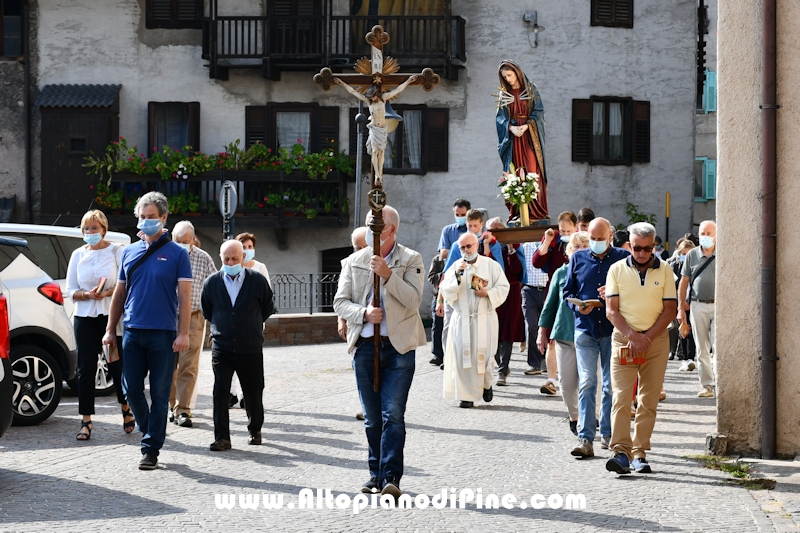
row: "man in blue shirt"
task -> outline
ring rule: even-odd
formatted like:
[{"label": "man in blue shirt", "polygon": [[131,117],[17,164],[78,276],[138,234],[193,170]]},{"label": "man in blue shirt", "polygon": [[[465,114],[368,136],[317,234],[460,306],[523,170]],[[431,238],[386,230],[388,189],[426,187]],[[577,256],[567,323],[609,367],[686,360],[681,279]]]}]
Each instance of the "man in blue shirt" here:
[{"label": "man in blue shirt", "polygon": [[[152,470],[156,468],[159,451],[165,440],[169,396],[175,362],[175,353],[189,349],[189,327],[191,315],[191,296],[192,272],[189,256],[183,248],[171,241],[164,227],[168,213],[167,197],[157,192],[148,192],[137,201],[134,212],[139,220],[137,227],[142,240],[127,247],[123,253],[117,285],[112,299],[108,324],[102,343],[112,345],[116,342],[115,330],[124,310],[123,351],[126,355],[123,366],[123,375],[126,382],[128,401],[143,436],[141,443],[142,458],[139,463],[139,470]],[[149,372],[151,405],[148,405],[144,390],[144,378]]]},{"label": "man in blue shirt", "polygon": [[439,246],[440,257],[445,260],[447,259],[451,248],[457,241],[459,237],[467,231],[467,212],[471,209],[471,205],[469,201],[460,197],[453,203],[453,210],[455,218],[455,223],[447,225],[442,229]]},{"label": "man in blue shirt", "polygon": [[[599,359],[602,371],[603,393],[600,417],[601,448],[607,449],[611,438],[611,418],[612,396],[610,370],[612,325],[606,317],[605,308],[567,303],[575,314],[575,345],[579,379],[578,418],[580,444],[571,451],[572,456],[581,457],[594,457],[593,446],[597,426],[596,413],[597,364]],[[564,299],[595,300],[604,298],[607,274],[611,265],[629,256],[628,251],[612,247],[613,229],[609,221],[603,218],[596,218],[589,223],[590,250],[577,250],[570,261],[563,293]]]}]

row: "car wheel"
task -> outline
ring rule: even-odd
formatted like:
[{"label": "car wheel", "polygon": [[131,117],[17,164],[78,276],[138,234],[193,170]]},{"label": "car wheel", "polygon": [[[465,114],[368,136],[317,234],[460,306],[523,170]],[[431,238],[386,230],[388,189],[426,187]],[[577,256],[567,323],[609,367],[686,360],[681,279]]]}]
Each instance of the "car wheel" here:
[{"label": "car wheel", "polygon": [[10,357],[12,367],[13,385],[12,401],[13,421],[14,425],[34,425],[46,420],[56,409],[60,400],[62,391],[62,377],[60,368],[53,357],[44,350],[36,346],[27,345],[12,346]]},{"label": "car wheel", "polygon": [[[98,364],[95,379],[95,396],[97,397],[111,395],[114,391],[114,382],[108,367],[109,364],[104,353],[101,352],[98,356]],[[67,384],[72,391],[76,394],[78,394],[78,382],[77,377],[67,380]]]}]

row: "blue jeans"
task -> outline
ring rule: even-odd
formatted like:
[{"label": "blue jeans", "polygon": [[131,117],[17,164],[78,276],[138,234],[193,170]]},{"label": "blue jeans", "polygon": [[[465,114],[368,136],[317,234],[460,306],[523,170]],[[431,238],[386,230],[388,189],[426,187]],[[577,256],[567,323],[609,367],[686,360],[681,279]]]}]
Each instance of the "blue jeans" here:
[{"label": "blue jeans", "polygon": [[[175,354],[171,348],[176,337],[176,331],[125,328],[123,338],[123,374],[127,387],[127,398],[138,425],[143,434],[141,445],[142,453],[158,454],[165,441],[169,398],[175,362]],[[144,390],[144,381],[149,371],[151,406],[148,405]]]},{"label": "blue jeans", "polygon": [[599,357],[602,373],[602,389],[603,393],[600,416],[600,435],[610,437],[611,431],[612,392],[610,374],[611,346],[611,336],[596,339],[587,333],[575,330],[575,346],[579,380],[578,405],[579,439],[587,439],[590,443],[594,441],[597,423],[596,414],[597,363]]},{"label": "blue jeans", "polygon": [[365,418],[365,429],[368,442],[368,461],[370,474],[378,479],[381,483],[387,479],[394,479],[398,484],[403,474],[403,452],[406,434],[404,416],[408,395],[415,369],[415,350],[399,354],[387,340],[382,347],[380,358],[380,383],[379,392],[373,392],[374,360],[374,347],[371,339],[362,343],[355,353],[353,363],[358,390]]}]

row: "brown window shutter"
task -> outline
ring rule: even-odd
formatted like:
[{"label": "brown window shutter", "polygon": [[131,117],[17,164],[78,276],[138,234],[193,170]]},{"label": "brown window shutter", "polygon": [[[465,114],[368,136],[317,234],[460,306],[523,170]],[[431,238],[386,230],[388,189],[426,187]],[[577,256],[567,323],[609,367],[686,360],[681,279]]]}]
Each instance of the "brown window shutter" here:
[{"label": "brown window shutter", "polygon": [[634,101],[633,124],[633,161],[637,163],[645,163],[650,162],[650,102],[646,101]]},{"label": "brown window shutter", "polygon": [[449,144],[449,108],[427,108],[427,172],[448,172]]},{"label": "brown window shutter", "polygon": [[145,8],[146,10],[146,28],[150,29],[157,28],[175,29],[190,28],[194,28],[198,29],[202,28],[203,12],[204,7],[203,0],[146,0]]},{"label": "brown window shutter", "polygon": [[318,150],[326,149],[331,147],[333,142],[334,144],[338,143],[339,137],[339,107],[331,107],[323,106],[319,108],[319,137],[318,135],[319,145]]},{"label": "brown window shutter", "polygon": [[154,151],[154,146],[157,152],[161,147],[155,147],[155,139],[156,139],[155,130],[155,116],[156,102],[148,102],[148,141],[147,152],[149,156],[152,156]]},{"label": "brown window shutter", "polygon": [[175,0],[175,5],[173,9],[173,21],[177,27],[187,28],[191,27],[196,28],[202,27],[199,23],[203,20],[203,0]]},{"label": "brown window shutter", "polygon": [[591,100],[585,99],[573,99],[572,120],[572,161],[577,162],[588,162],[591,155],[592,107]]},{"label": "brown window shutter", "polygon": [[191,102],[186,104],[188,109],[188,145],[191,146],[194,151],[200,151],[200,102]]},{"label": "brown window shutter", "polygon": [[614,11],[614,25],[620,27],[633,28],[633,0],[615,0]]},{"label": "brown window shutter", "polygon": [[591,0],[591,26],[607,26],[613,24],[614,20],[614,0]]},{"label": "brown window shutter", "polygon": [[259,142],[265,145],[267,144],[267,106],[247,106],[245,114],[245,148]]}]

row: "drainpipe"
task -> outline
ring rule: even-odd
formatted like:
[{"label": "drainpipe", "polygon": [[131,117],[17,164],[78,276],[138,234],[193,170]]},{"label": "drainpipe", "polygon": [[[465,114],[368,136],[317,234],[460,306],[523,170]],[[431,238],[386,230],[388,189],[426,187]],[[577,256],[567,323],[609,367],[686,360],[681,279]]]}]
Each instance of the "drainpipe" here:
[{"label": "drainpipe", "polygon": [[24,84],[23,103],[24,109],[25,131],[25,159],[24,163],[25,171],[25,194],[27,206],[26,220],[29,224],[33,222],[32,179],[32,168],[31,161],[32,157],[31,138],[31,120],[30,99],[31,79],[30,66],[31,64],[29,10],[29,1],[25,0],[22,4],[23,44]]},{"label": "drainpipe", "polygon": [[777,90],[776,59],[776,0],[762,0],[762,102],[761,106],[762,122],[762,303],[762,353],[761,357],[762,421],[762,459],[776,459],[776,364],[778,359],[776,351],[776,182],[777,151],[776,142]]}]

